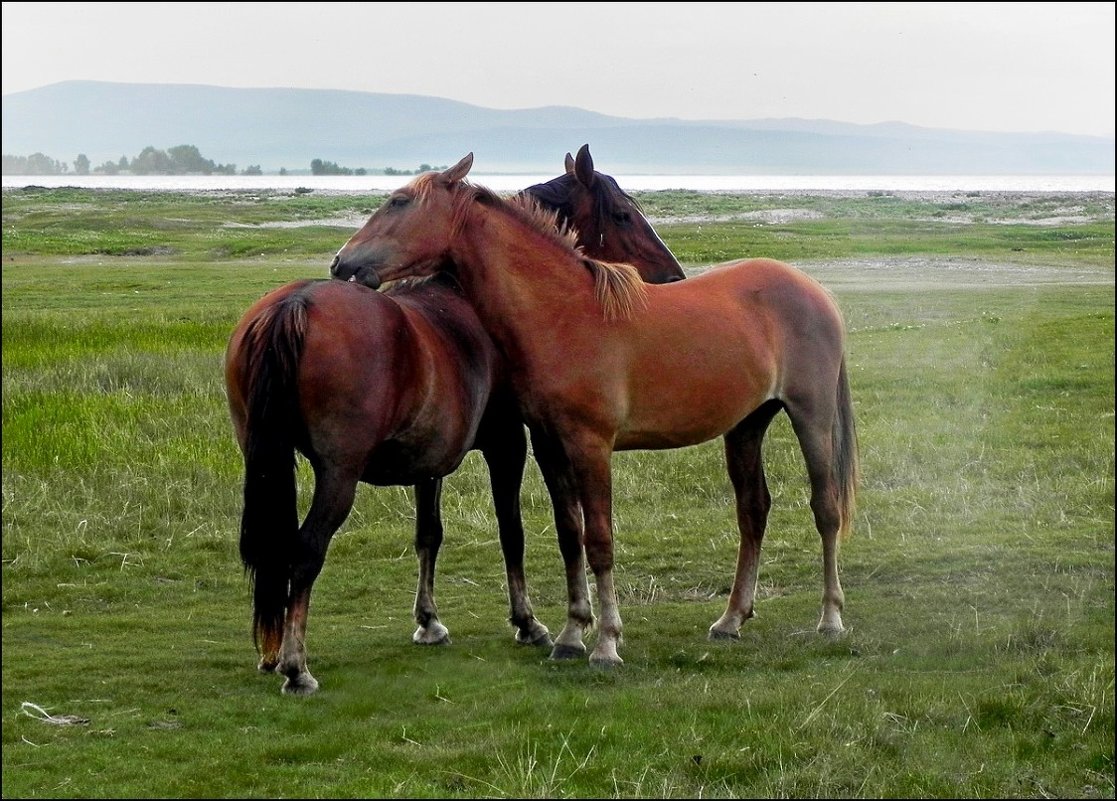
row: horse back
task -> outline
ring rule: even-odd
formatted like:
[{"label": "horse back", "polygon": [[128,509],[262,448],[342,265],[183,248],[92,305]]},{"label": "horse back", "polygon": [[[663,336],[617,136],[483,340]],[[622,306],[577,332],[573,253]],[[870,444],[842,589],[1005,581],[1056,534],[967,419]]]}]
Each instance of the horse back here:
[{"label": "horse back", "polygon": [[728,337],[753,349],[778,352],[801,348],[815,340],[822,340],[829,344],[844,339],[844,322],[841,312],[829,291],[808,274],[790,265],[771,259],[751,259],[717,265],[686,281],[664,286],[648,286],[649,304],[641,319],[642,326],[655,336],[658,322],[674,331],[688,331],[695,337],[713,338]]},{"label": "horse back", "polygon": [[493,390],[496,368],[496,352],[470,306],[451,288],[434,283],[381,293],[347,282],[324,281],[312,291],[304,357],[299,375],[300,403],[310,427],[313,448],[322,452],[367,451],[363,480],[373,484],[409,484],[421,478],[445,475],[456,469],[472,446]]},{"label": "horse back", "polygon": [[621,362],[611,369],[624,376],[624,391],[613,390],[614,397],[624,397],[617,447],[668,447],[699,442],[720,434],[767,401],[801,399],[822,392],[831,394],[844,359],[844,325],[841,313],[827,289],[805,273],[777,260],[757,259],[719,265],[687,280],[663,286],[648,286],[648,307],[627,323],[616,326],[615,341],[610,348]]}]

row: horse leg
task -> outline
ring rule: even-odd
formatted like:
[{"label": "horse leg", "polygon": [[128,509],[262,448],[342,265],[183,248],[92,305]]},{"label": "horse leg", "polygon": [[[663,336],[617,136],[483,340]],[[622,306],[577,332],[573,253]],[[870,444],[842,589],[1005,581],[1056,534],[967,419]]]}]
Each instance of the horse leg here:
[{"label": "horse leg", "polygon": [[[817,629],[821,634],[838,635],[844,631],[841,613],[844,605],[844,593],[840,584],[838,568],[838,541],[842,520],[840,492],[834,469],[834,449],[831,437],[830,415],[807,414],[803,406],[788,407],[788,412],[806,462],[811,488],[811,505],[816,527],[821,537],[824,579],[821,614]],[[833,409],[820,403],[820,408]]]},{"label": "horse leg", "polygon": [[501,546],[506,568],[510,610],[509,621],[516,629],[515,639],[518,643],[551,647],[553,644],[549,630],[535,618],[528,592],[524,566],[524,534],[520,501],[520,494],[527,453],[527,445],[522,424],[509,427],[507,434],[481,450],[488,466]]},{"label": "horse leg", "polygon": [[269,629],[264,632],[260,639],[259,648],[260,658],[256,667],[260,673],[274,673],[277,669],[279,662],[279,653],[282,645],[283,631],[282,628],[274,630]]},{"label": "horse leg", "polygon": [[604,667],[619,665],[624,662],[616,651],[623,639],[623,628],[613,579],[614,550],[611,499],[611,454],[606,448],[595,448],[578,458],[578,478],[585,523],[584,543],[586,559],[595,579],[600,612],[597,641],[589,659],[592,665]]},{"label": "horse leg", "polygon": [[322,568],[330,540],[346,519],[354,503],[357,481],[355,476],[344,475],[338,470],[316,474],[314,494],[310,509],[299,531],[299,541],[293,557],[290,597],[277,669],[286,679],[282,689],[283,694],[310,695],[318,689],[319,684],[307,668],[305,643],[306,629],[312,587]]},{"label": "horse leg", "polygon": [[766,481],[762,459],[763,438],[772,419],[781,407],[774,403],[759,408],[724,436],[724,446],[728,471],[735,495],[737,524],[740,536],[735,578],[725,612],[709,627],[708,636],[710,640],[739,639],[740,626],[755,614],[754,607],[761,548],[771,504],[771,497]]},{"label": "horse leg", "polygon": [[568,593],[567,621],[556,639],[550,656],[552,660],[575,659],[585,655],[586,648],[582,640],[585,631],[593,626],[594,621],[585,566],[582,539],[582,510],[577,495],[575,477],[562,445],[557,439],[532,431],[533,452],[551,497],[560,552],[564,561]]},{"label": "horse leg", "polygon": [[437,556],[443,539],[443,527],[440,507],[442,478],[421,481],[415,485],[416,505],[416,521],[415,548],[419,565],[418,584],[414,607],[414,617],[418,627],[412,637],[414,643],[428,645],[447,645],[451,642],[447,628],[439,621],[434,596],[434,585]]}]

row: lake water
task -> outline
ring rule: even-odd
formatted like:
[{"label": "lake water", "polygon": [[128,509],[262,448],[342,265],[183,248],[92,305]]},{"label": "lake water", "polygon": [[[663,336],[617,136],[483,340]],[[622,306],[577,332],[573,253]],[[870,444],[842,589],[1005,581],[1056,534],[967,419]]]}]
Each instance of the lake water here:
[{"label": "lake water", "polygon": [[[703,191],[903,191],[1114,192],[1114,175],[1082,176],[1037,175],[953,176],[864,175],[788,176],[766,175],[690,175],[614,174],[618,184],[627,191],[650,191],[676,189]],[[351,193],[394,190],[407,183],[412,176],[365,175],[361,176],[267,175],[257,176],[164,176],[98,175],[80,176],[71,174],[47,176],[2,176],[2,188],[17,188],[32,185],[51,188],[72,187],[178,191],[267,190],[293,191],[298,188]],[[553,179],[555,174],[471,174],[469,180],[499,192],[514,191]]]}]

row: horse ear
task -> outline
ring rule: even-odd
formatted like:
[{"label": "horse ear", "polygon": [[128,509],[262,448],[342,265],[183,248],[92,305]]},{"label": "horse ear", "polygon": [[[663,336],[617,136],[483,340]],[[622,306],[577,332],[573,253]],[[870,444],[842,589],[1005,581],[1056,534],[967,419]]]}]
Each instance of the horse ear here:
[{"label": "horse ear", "polygon": [[575,167],[575,163],[573,157],[568,151],[565,156],[565,170],[566,174],[570,174],[574,173]]},{"label": "horse ear", "polygon": [[439,177],[448,184],[456,183],[463,179],[470,171],[474,157],[472,151],[460,160],[457,164],[441,173]]},{"label": "horse ear", "polygon": [[579,181],[587,188],[591,188],[595,181],[594,163],[589,151],[588,143],[582,146],[578,152],[575,164],[575,173]]}]

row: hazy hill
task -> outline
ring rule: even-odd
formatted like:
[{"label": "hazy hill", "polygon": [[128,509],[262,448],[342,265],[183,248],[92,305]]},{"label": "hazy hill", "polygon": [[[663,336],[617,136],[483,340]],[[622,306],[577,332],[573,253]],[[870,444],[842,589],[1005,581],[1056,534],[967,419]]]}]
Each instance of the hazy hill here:
[{"label": "hazy hill", "polygon": [[194,144],[207,159],[241,168],[259,164],[265,172],[306,171],[314,158],[349,167],[413,169],[420,164],[447,165],[473,150],[478,172],[552,172],[563,155],[589,141],[597,161],[613,173],[928,174],[1113,174],[1115,139],[1052,133],[1001,134],[921,128],[897,122],[864,126],[821,120],[692,121],[611,117],[572,107],[546,107],[508,111],[489,109],[435,97],[326,90],[225,88],[210,86],[71,81],[2,96],[2,153],[23,157],[37,152],[71,165],[78,154],[85,154],[94,166],[136,155],[147,146],[163,149]]}]

